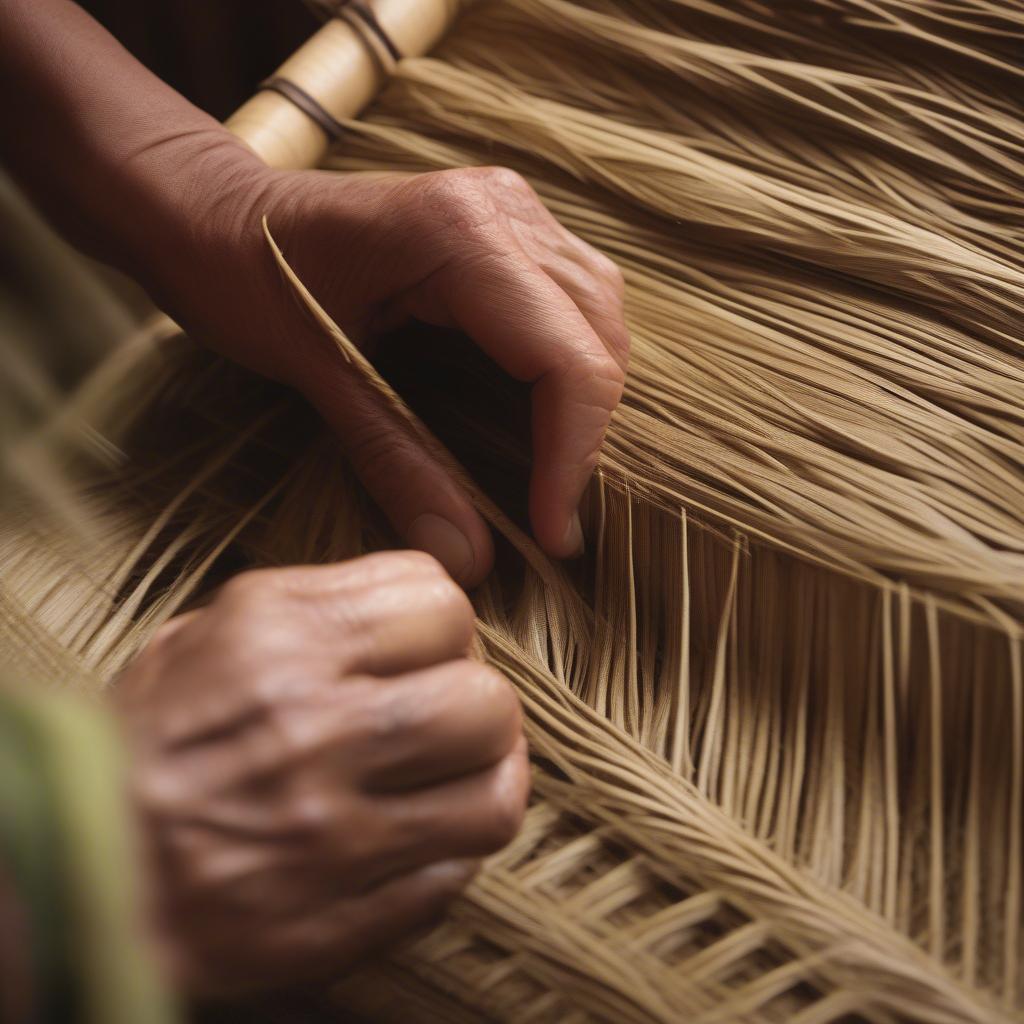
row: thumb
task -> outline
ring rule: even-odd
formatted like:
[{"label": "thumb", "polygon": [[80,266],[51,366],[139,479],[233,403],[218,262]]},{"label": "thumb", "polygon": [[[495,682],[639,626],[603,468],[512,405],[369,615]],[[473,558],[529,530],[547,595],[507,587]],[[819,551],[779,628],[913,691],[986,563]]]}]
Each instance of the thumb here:
[{"label": "thumb", "polygon": [[441,465],[434,460],[380,402],[361,379],[345,365],[335,364],[304,390],[307,397],[338,436],[359,478],[397,531],[410,546],[433,555],[459,584],[470,587],[482,582],[492,567],[494,554],[490,530],[463,492]]}]

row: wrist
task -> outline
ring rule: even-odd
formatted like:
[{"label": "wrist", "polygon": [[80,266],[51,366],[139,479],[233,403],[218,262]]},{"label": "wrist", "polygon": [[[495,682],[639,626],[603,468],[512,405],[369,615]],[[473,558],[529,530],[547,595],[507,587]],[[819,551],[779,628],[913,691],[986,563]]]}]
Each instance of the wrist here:
[{"label": "wrist", "polygon": [[118,261],[124,270],[137,278],[172,315],[186,314],[193,304],[190,295],[198,283],[207,280],[219,261],[236,256],[250,226],[251,212],[272,173],[258,158],[220,126],[179,133],[146,149],[115,174],[121,196],[111,196],[117,211],[111,227],[120,252]]},{"label": "wrist", "polygon": [[264,214],[276,223],[295,203],[302,175],[272,170],[219,125],[215,131],[173,140],[157,160],[141,159],[132,172],[133,183],[139,190],[142,215],[124,228],[124,269],[144,285],[154,301],[197,341],[264,375],[289,382],[288,365],[282,357],[295,337],[294,306],[278,273],[261,229]]},{"label": "wrist", "polygon": [[303,355],[324,345],[320,330],[297,304],[272,255],[263,232],[265,216],[277,241],[295,255],[330,252],[312,236],[311,221],[329,236],[338,219],[324,214],[325,206],[317,201],[324,186],[319,175],[298,171],[280,171],[268,168],[226,132],[227,140],[214,140],[183,158],[175,187],[182,201],[169,203],[160,240],[143,233],[138,237],[135,277],[141,279],[157,303],[197,340],[250,369],[301,389],[303,373],[308,361]]}]

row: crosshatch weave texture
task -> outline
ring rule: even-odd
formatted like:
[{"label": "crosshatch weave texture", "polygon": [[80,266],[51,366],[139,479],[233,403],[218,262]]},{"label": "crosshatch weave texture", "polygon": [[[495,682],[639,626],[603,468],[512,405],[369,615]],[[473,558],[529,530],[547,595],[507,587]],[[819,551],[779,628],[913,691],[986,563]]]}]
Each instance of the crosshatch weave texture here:
[{"label": "crosshatch weave texture", "polygon": [[[514,430],[516,396],[485,367],[455,352],[437,375],[407,373],[392,392],[367,364],[366,376],[421,444],[440,436],[507,511],[490,514],[510,550],[476,598],[482,650],[513,679],[523,699],[534,763],[534,800],[521,836],[492,861],[439,929],[336,985],[327,1002],[369,1020],[556,1022],[989,1021],[1024,1019],[1021,949],[1024,770],[1024,5],[1014,0],[795,0],[781,5],[742,0],[491,0],[466,11],[435,55],[399,63],[392,84],[326,162],[331,171],[503,164],[523,173],[562,222],[615,259],[625,272],[633,352],[629,381],[584,512],[589,551],[581,566],[551,566],[516,526],[510,498],[526,457]],[[57,429],[51,439],[89,484],[90,538],[111,568],[102,576],[56,524],[27,516],[4,529],[0,618],[7,640],[62,679],[86,672],[104,686],[159,623],[239,567],[348,557],[390,540],[312,417],[290,395],[222,364],[175,335],[154,335],[118,349],[65,413],[62,424],[89,423],[89,435]]]}]

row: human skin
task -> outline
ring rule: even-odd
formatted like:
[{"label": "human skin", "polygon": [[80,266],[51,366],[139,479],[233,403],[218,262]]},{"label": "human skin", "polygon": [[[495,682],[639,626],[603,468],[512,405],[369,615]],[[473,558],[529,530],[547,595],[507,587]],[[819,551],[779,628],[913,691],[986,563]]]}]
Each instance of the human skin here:
[{"label": "human skin", "polygon": [[335,565],[249,572],[230,581],[208,606],[167,623],[118,682],[116,703],[133,758],[130,793],[139,815],[158,946],[177,986],[194,994],[230,996],[337,976],[361,958],[432,923],[474,874],[478,859],[504,846],[518,830],[529,791],[529,771],[518,700],[505,677],[467,656],[475,620],[467,597],[433,558],[418,552],[390,552]]},{"label": "human skin", "polygon": [[621,274],[611,261],[558,225],[522,178],[505,168],[472,168],[417,175],[344,176],[270,170],[226,130],[144,69],[97,24],[68,0],[0,0],[0,90],[19,101],[0,105],[0,154],[58,225],[81,247],[133,274],[194,335],[239,363],[298,388],[331,424],[360,477],[405,541],[437,556],[459,582],[471,587],[487,575],[494,558],[489,530],[464,494],[435,461],[414,445],[362,387],[334,348],[297,308],[272,260],[260,227],[263,216],[295,269],[322,304],[358,344],[408,318],[462,329],[511,376],[533,384],[533,463],[529,500],[532,529],[541,546],[555,558],[576,555],[584,545],[577,508],[623,385],[628,353]]},{"label": "human skin", "polygon": [[[260,226],[264,216],[290,262],[321,303],[359,345],[408,318],[462,329],[510,375],[533,384],[532,529],[543,549],[557,558],[580,552],[583,542],[577,508],[623,385],[628,353],[621,275],[610,261],[557,225],[522,178],[505,169],[478,168],[419,175],[344,176],[269,170],[231,134],[144,69],[76,5],[65,0],[0,1],[0,157],[60,229],[81,248],[134,276],[191,334],[238,363],[299,389],[331,425],[361,479],[409,546],[431,553],[463,587],[481,582],[493,563],[491,534],[467,498],[432,458],[410,442],[295,303],[273,261]],[[464,659],[471,621],[468,602],[435,561],[408,552],[319,569],[277,570],[231,583],[211,605],[166,625],[115,688],[132,753],[131,777],[162,945],[175,977],[190,991],[246,991],[343,970],[355,957],[428,921],[469,880],[473,860],[510,840],[526,800],[526,761],[517,708],[506,681]]]}]

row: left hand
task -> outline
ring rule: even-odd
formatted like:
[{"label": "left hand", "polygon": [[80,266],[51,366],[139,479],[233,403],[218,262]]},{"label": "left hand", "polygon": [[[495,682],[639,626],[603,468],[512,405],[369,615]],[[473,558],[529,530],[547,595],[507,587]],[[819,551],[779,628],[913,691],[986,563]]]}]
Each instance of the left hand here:
[{"label": "left hand", "polygon": [[115,697],[130,754],[130,793],[139,826],[142,865],[150,892],[152,936],[175,985],[192,994],[228,994],[284,987],[338,975],[363,958],[432,923],[475,874],[478,859],[503,847],[518,831],[529,793],[529,771],[519,703],[509,682],[492,668],[467,658],[475,619],[467,597],[434,560],[419,552],[386,552],[335,565],[254,571],[233,578],[209,604],[166,623],[120,678]]}]

